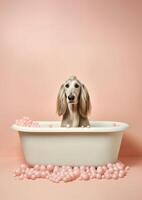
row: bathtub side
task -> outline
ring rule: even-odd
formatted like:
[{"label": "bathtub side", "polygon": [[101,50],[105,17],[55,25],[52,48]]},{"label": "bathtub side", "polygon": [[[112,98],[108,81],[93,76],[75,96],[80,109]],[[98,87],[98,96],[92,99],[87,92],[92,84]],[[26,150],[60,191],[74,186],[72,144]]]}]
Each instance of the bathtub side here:
[{"label": "bathtub side", "polygon": [[69,133],[61,132],[32,132],[33,133],[19,131],[19,134],[22,147],[24,153],[25,159],[30,165],[39,164],[45,164],[70,165],[96,165],[94,166],[103,165],[112,162],[112,163],[117,161],[122,138],[123,132],[106,132],[102,133],[96,132],[92,133],[88,132],[73,132],[67,132]]}]

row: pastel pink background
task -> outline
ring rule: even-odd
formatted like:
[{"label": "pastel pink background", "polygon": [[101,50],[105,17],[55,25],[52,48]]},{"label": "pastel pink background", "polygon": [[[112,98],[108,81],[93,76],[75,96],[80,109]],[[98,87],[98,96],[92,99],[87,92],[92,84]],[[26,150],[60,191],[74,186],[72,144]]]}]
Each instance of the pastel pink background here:
[{"label": "pastel pink background", "polygon": [[69,0],[23,1],[0,0],[0,5],[0,94],[0,156],[22,156],[18,135],[13,132],[10,127],[15,120],[24,116],[28,116],[35,120],[59,120],[56,113],[56,98],[60,85],[64,81],[71,75],[76,75],[87,87],[91,97],[92,107],[91,120],[114,120],[128,122],[131,126],[124,136],[120,154],[123,156],[142,156],[142,150],[141,146],[142,136],[142,130],[141,126],[142,122],[142,57],[141,53],[142,37],[142,32],[141,21],[142,17],[141,6],[141,1],[115,1]]}]

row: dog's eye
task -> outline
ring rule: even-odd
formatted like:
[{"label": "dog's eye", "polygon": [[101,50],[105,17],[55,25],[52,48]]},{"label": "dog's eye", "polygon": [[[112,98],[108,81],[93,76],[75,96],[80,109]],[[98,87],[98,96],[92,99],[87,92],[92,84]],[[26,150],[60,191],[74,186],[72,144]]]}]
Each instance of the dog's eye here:
[{"label": "dog's eye", "polygon": [[66,84],[65,87],[68,88],[69,88],[69,84]]},{"label": "dog's eye", "polygon": [[75,88],[78,88],[80,86],[77,84],[75,84]]}]

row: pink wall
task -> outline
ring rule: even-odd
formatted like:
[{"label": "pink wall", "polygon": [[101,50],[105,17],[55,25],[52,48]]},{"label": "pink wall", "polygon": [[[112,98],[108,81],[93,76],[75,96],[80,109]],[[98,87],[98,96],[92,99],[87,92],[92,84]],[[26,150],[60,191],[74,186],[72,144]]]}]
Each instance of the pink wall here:
[{"label": "pink wall", "polygon": [[134,156],[138,156],[142,155],[141,141],[142,141],[141,127],[142,113],[142,61],[141,56],[142,34],[141,23],[142,15],[140,1],[109,1],[73,0],[64,0],[57,1],[53,0],[45,1],[23,1],[0,0],[0,66],[0,156],[14,156],[21,155],[21,151],[18,137],[10,128],[11,124],[18,118],[25,116],[29,116],[33,119],[38,120],[52,120],[59,119],[56,114],[56,97],[60,84],[72,74],[77,75],[79,79],[87,85],[92,101],[92,113],[89,119],[96,120],[115,120],[128,122],[132,127],[125,134],[121,150],[121,155]]}]

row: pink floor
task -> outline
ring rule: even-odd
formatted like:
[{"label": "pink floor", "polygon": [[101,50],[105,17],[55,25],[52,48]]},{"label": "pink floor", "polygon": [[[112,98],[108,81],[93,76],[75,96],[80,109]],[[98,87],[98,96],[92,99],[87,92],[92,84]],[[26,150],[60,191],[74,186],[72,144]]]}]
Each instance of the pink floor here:
[{"label": "pink floor", "polygon": [[101,180],[81,181],[77,181],[66,183],[62,183],[56,184],[43,179],[34,181],[30,180],[15,180],[12,174],[12,170],[14,170],[22,161],[18,158],[1,157],[0,160],[0,200],[8,200],[12,199],[16,200],[31,199],[37,200],[42,199],[47,199],[54,200],[58,199],[65,200],[63,199],[72,200],[81,200],[79,199],[86,200],[115,200],[119,199],[124,200],[142,200],[142,158],[134,158],[136,157],[128,158],[123,158],[119,160],[123,161],[126,165],[127,163],[131,168],[126,177],[122,179],[116,180]]}]

